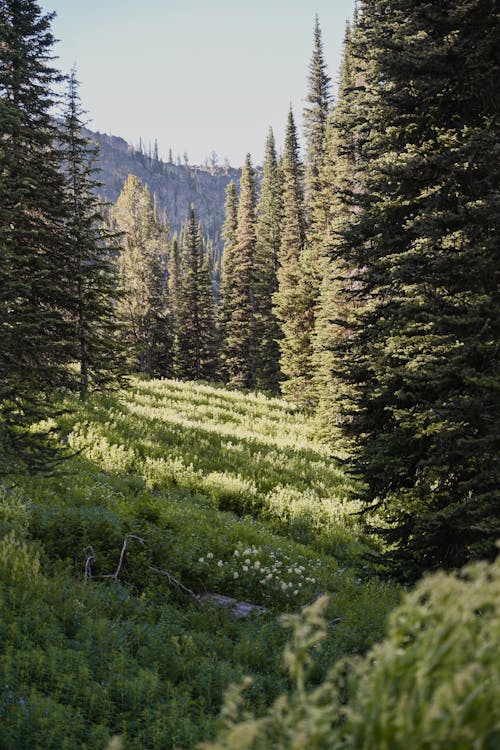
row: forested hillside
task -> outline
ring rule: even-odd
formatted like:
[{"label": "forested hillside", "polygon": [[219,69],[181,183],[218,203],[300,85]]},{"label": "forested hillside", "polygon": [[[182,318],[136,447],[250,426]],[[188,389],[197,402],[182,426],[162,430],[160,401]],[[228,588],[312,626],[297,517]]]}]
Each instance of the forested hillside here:
[{"label": "forested hillside", "polygon": [[500,641],[498,544],[500,539],[500,308],[498,252],[500,229],[500,11],[496,0],[448,0],[420,3],[403,0],[361,0],[347,25],[337,89],[326,65],[319,17],[314,20],[301,133],[292,105],[284,114],[284,143],[268,129],[262,171],[248,152],[241,170],[174,163],[115,138],[87,131],[76,68],[62,76],[53,57],[52,17],[34,0],[0,0],[0,750],[122,749],[310,750],[492,750],[500,745]]},{"label": "forested hillside", "polygon": [[92,143],[96,143],[99,148],[97,163],[102,184],[98,189],[98,194],[106,201],[114,203],[117,199],[129,174],[137,176],[156,198],[159,215],[166,213],[172,233],[179,233],[192,203],[195,205],[206,235],[213,241],[220,253],[221,247],[221,232],[224,216],[225,188],[230,181],[239,181],[241,170],[229,166],[213,165],[204,165],[198,166],[178,161],[170,161],[160,158],[154,148],[146,153],[145,147],[134,147],[118,136],[99,133],[84,128],[83,133]]}]

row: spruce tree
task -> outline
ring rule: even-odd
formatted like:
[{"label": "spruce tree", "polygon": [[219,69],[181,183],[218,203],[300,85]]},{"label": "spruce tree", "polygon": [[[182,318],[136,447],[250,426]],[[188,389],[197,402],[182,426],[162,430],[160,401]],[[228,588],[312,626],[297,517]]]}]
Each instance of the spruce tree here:
[{"label": "spruce tree", "polygon": [[325,190],[323,164],[331,101],[330,86],[330,79],[326,71],[319,20],[316,15],[315,23],[313,52],[309,69],[308,88],[304,118],[306,149],[305,180],[305,211],[307,219],[306,239],[302,259],[304,274],[304,283],[305,303],[308,309],[308,314],[304,321],[309,342],[310,372],[309,401],[316,401],[314,371],[314,333],[322,283],[326,268],[325,245],[325,227],[324,216],[329,200]]},{"label": "spruce tree", "polygon": [[29,467],[34,469],[48,467],[56,456],[45,441],[43,430],[30,429],[31,425],[49,416],[53,412],[52,397],[57,386],[76,387],[76,378],[67,364],[76,356],[76,339],[74,325],[77,304],[73,294],[71,252],[66,229],[67,217],[66,185],[62,170],[59,126],[52,116],[54,100],[53,88],[62,78],[51,65],[53,40],[50,26],[53,14],[43,15],[38,4],[32,0],[1,0],[0,5],[0,472]]},{"label": "spruce tree", "polygon": [[172,375],[175,377],[179,376],[176,370],[179,357],[179,315],[181,295],[181,263],[179,243],[175,235],[170,246],[168,265],[168,283],[167,281],[169,311],[168,318],[172,344]]},{"label": "spruce tree", "polygon": [[77,302],[76,332],[78,343],[79,387],[80,398],[84,399],[89,387],[101,388],[120,382],[125,367],[123,347],[119,345],[118,324],[116,318],[117,288],[117,273],[113,255],[117,250],[116,237],[105,228],[101,204],[94,191],[100,184],[95,178],[97,151],[82,134],[82,113],[78,93],[78,85],[74,68],[70,75],[66,110],[63,122],[63,149],[67,179],[68,220],[67,228],[72,257],[74,280],[74,292]]},{"label": "spruce tree", "polygon": [[283,209],[281,172],[278,165],[273,131],[270,127],[266,147],[266,152],[263,171],[263,178],[260,198],[257,209],[254,292],[255,304],[255,338],[257,345],[255,361],[255,384],[257,388],[275,393],[279,392],[279,386],[281,378],[279,341],[281,332],[273,307],[273,297],[278,288],[277,272],[281,235],[281,226]]},{"label": "spruce tree", "polygon": [[291,108],[288,117],[282,168],[283,174],[283,215],[279,255],[278,280],[278,289],[273,298],[275,314],[280,324],[282,335],[280,342],[281,357],[280,367],[284,377],[282,388],[284,394],[304,406],[312,405],[311,391],[312,375],[311,367],[312,353],[310,317],[302,261],[306,230],[304,210],[303,183],[303,167],[300,160],[296,129]]},{"label": "spruce tree", "polygon": [[499,463],[498,437],[500,433],[498,248],[500,175],[500,126],[498,103],[500,16],[495,0],[442,0],[438,3],[366,0],[362,6],[353,46],[354,59],[362,62],[363,85],[357,109],[343,122],[343,133],[352,132],[356,145],[355,208],[344,225],[334,254],[348,263],[351,276],[347,294],[361,305],[349,336],[336,346],[341,375],[351,389],[352,404],[344,408],[343,432],[355,442],[354,467],[367,488],[364,499],[377,513],[372,522],[392,547],[390,558],[401,574],[411,579],[427,568],[458,566],[473,557],[494,557],[500,532]]},{"label": "spruce tree", "polygon": [[222,232],[223,246],[221,265],[221,272],[220,295],[218,314],[218,325],[221,344],[220,374],[226,381],[228,377],[225,365],[226,355],[224,343],[227,337],[226,327],[230,318],[234,307],[233,294],[233,285],[235,277],[234,270],[234,250],[237,239],[237,230],[238,200],[235,182],[231,180],[226,187],[225,218]]},{"label": "spruce tree", "polygon": [[315,19],[313,53],[309,67],[308,86],[304,111],[304,125],[306,144],[306,164],[305,175],[306,197],[309,205],[314,199],[314,194],[321,190],[320,173],[322,163],[325,137],[330,109],[331,100],[330,79],[328,75],[324,58],[321,31],[317,14]]},{"label": "spruce tree", "polygon": [[341,255],[331,256],[339,239],[339,230],[351,213],[351,196],[356,195],[354,179],[356,158],[354,141],[350,130],[341,128],[343,121],[351,115],[357,105],[358,90],[355,84],[351,54],[351,27],[348,22],[346,29],[337,100],[330,116],[325,137],[324,154],[320,172],[321,190],[314,205],[311,221],[316,233],[316,241],[321,242],[322,268],[323,274],[315,316],[314,347],[313,361],[315,385],[318,402],[317,412],[321,429],[333,445],[338,445],[340,437],[335,428],[340,419],[340,412],[344,399],[349,398],[349,390],[338,376],[334,346],[348,336],[354,311],[349,292],[349,271]]},{"label": "spruce tree", "polygon": [[208,267],[208,262],[203,253],[203,246],[200,227],[197,223],[194,207],[192,207],[182,233],[182,244],[181,261],[182,275],[178,313],[178,344],[175,370],[177,375],[185,380],[213,379],[216,373],[217,357],[216,315],[212,284]]},{"label": "spruce tree", "polygon": [[118,259],[118,266],[123,299],[119,307],[121,318],[128,331],[137,356],[137,369],[149,375],[158,376],[169,374],[171,367],[171,337],[167,319],[168,304],[166,297],[166,271],[165,267],[167,238],[158,219],[149,190],[135,175],[129,175],[111,214],[116,230],[122,234],[122,247]]},{"label": "spruce tree", "polygon": [[255,356],[256,352],[255,331],[255,300],[254,296],[256,233],[256,212],[257,196],[254,170],[251,163],[251,158],[248,153],[242,170],[238,208],[236,240],[231,259],[232,271],[229,316],[225,324],[223,343],[224,365],[230,385],[242,388],[252,388],[255,383]]}]

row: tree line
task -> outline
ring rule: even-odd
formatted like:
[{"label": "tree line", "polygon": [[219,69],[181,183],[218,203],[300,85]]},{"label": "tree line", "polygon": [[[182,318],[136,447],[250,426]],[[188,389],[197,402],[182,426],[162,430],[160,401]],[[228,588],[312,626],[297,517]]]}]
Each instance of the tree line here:
[{"label": "tree line", "polygon": [[228,184],[221,275],[192,208],[180,236],[169,237],[168,217],[160,217],[147,187],[130,175],[115,206],[103,207],[95,196],[95,155],[81,134],[82,116],[73,72],[63,118],[52,117],[53,90],[61,75],[51,66],[51,15],[42,15],[35,0],[2,0],[0,94],[2,137],[0,155],[0,222],[2,257],[0,272],[1,391],[0,436],[5,465],[45,465],[49,443],[32,427],[53,415],[51,397],[56,387],[77,390],[83,399],[89,388],[110,386],[135,369],[153,376],[224,381],[231,386],[278,393],[317,413],[320,428],[340,460],[346,455],[360,483],[367,527],[385,539],[390,569],[412,579],[426,568],[459,566],[473,557],[494,557],[500,531],[498,441],[499,387],[498,203],[500,172],[498,81],[500,77],[499,13],[495,0],[464,0],[422,4],[391,0],[363,0],[346,30],[343,57],[335,99],[324,59],[320,24],[316,17],[304,116],[305,158],[301,158],[294,113],[289,110],[283,151],[278,155],[272,129],[268,135],[260,190],[250,155],[246,158],[239,186]]}]

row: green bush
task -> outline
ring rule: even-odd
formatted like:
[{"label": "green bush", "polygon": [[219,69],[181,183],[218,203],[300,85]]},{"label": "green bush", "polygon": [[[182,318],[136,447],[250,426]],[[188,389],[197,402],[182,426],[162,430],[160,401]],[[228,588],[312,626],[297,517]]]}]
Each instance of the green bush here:
[{"label": "green bush", "polygon": [[455,575],[440,573],[424,578],[390,617],[387,638],[362,658],[345,660],[337,664],[318,687],[307,686],[307,678],[314,669],[313,650],[318,648],[327,633],[326,598],[303,610],[303,617],[288,616],[287,621],[293,628],[293,638],[283,654],[293,687],[291,693],[280,696],[261,719],[244,714],[243,690],[235,688],[228,694],[221,718],[222,726],[216,741],[201,745],[206,750],[376,750],[493,750],[500,745],[500,565],[499,560],[492,564],[476,564]]}]

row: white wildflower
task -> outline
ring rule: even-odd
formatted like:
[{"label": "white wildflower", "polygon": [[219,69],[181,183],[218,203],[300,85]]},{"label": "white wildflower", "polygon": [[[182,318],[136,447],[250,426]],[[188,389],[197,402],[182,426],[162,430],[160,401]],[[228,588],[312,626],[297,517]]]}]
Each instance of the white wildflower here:
[{"label": "white wildflower", "polygon": [[219,566],[217,567],[222,567],[224,563],[223,562],[222,560],[219,560],[217,564]]},{"label": "white wildflower", "polygon": [[239,576],[238,572],[234,572],[233,577],[235,579],[237,579]]},{"label": "white wildflower", "polygon": [[207,552],[207,559],[212,559],[214,557],[213,553],[209,552],[208,554]]},{"label": "white wildflower", "polygon": [[202,557],[201,556],[198,560],[199,563],[204,563],[204,558]]}]

